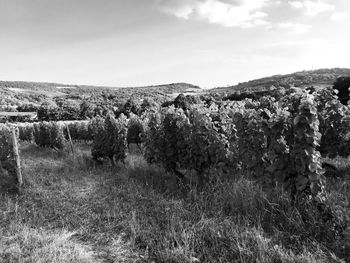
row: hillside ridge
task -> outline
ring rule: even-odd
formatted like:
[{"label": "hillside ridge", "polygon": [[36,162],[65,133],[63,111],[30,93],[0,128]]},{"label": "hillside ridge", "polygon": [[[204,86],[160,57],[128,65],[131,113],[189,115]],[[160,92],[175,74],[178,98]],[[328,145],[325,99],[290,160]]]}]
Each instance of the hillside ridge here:
[{"label": "hillside ridge", "polygon": [[245,82],[239,83],[236,85],[215,88],[210,90],[210,92],[226,92],[224,93],[247,91],[260,91],[268,89],[272,86],[279,87],[289,87],[294,86],[298,87],[315,86],[327,86],[332,85],[337,78],[343,76],[350,76],[350,68],[329,68],[331,69],[323,68],[325,69],[309,70],[305,70],[292,73],[288,74],[278,74],[266,77],[255,79]]},{"label": "hillside ridge", "polygon": [[51,89],[64,88],[68,88],[66,89],[73,88],[98,89],[114,90],[117,89],[129,89],[152,88],[175,87],[181,87],[183,86],[195,89],[201,89],[200,87],[189,83],[181,82],[152,85],[140,86],[116,87],[112,86],[94,85],[67,84],[51,82],[47,82],[25,81],[10,81],[0,80],[0,88],[9,88],[30,89],[47,88]]}]

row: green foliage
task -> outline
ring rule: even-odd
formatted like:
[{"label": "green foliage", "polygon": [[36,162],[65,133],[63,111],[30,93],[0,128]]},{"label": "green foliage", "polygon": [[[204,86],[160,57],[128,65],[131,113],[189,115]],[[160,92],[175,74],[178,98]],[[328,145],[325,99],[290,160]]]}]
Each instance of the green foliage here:
[{"label": "green foliage", "polygon": [[34,139],[34,125],[31,123],[21,123],[18,125],[17,126],[19,130],[19,139],[22,141],[32,142]]},{"label": "green foliage", "polygon": [[49,103],[45,102],[42,104],[41,104],[37,111],[38,119],[40,121],[56,121],[60,120],[61,116],[61,113],[59,107],[53,103]]},{"label": "green foliage", "polygon": [[146,145],[145,157],[150,162],[160,163],[167,170],[178,174],[180,169],[197,171],[200,182],[205,181],[206,171],[217,167],[240,168],[261,183],[266,189],[272,189],[277,184],[281,184],[295,198],[303,194],[315,197],[322,197],[324,193],[324,180],[320,157],[318,150],[321,137],[319,130],[319,124],[317,106],[314,96],[302,91],[298,91],[288,95],[277,101],[271,97],[263,97],[256,101],[247,100],[240,102],[233,102],[220,105],[213,104],[208,108],[200,106],[190,109],[186,113],[181,109],[169,108],[154,114],[149,119],[146,134]]},{"label": "green foliage", "polygon": [[297,115],[293,120],[293,127],[294,137],[293,148],[291,152],[291,156],[294,162],[293,164],[296,173],[295,184],[297,194],[311,190],[311,194],[321,200],[324,198],[325,177],[323,176],[324,172],[321,166],[320,153],[316,150],[319,145],[321,135],[319,132],[319,123],[316,104],[312,95],[305,94],[301,99],[299,107],[298,106],[299,111]]},{"label": "green foliage", "polygon": [[72,122],[64,123],[64,130],[65,138],[68,139],[69,139],[67,127],[69,130],[72,141],[89,141],[93,140],[93,133],[90,133],[89,128],[89,122],[87,121],[76,121]]},{"label": "green foliage", "polygon": [[[173,176],[155,165],[148,165],[141,156],[131,155],[126,161],[126,165],[112,173],[103,167],[96,167],[92,169],[89,162],[81,162],[86,153],[86,146],[77,145],[77,158],[59,154],[54,151],[25,145],[23,149],[23,157],[26,169],[25,175],[28,185],[21,198],[15,199],[6,197],[0,200],[0,213],[3,217],[0,228],[2,235],[0,239],[3,249],[0,257],[5,263],[10,259],[31,259],[40,261],[40,257],[47,261],[64,258],[66,254],[75,255],[70,248],[78,248],[79,255],[85,255],[79,244],[91,249],[84,243],[69,244],[69,240],[76,240],[69,235],[77,232],[89,237],[89,243],[100,244],[97,248],[92,246],[91,260],[96,262],[96,255],[99,259],[132,262],[141,259],[148,262],[207,262],[294,262],[307,263],[322,262],[327,263],[348,262],[350,258],[349,230],[346,226],[346,217],[349,213],[349,178],[338,179],[327,184],[333,189],[326,204],[332,207],[333,212],[310,199],[291,208],[289,195],[279,187],[273,193],[267,193],[261,189],[260,185],[239,172],[224,180],[212,182],[199,191],[176,184]],[[51,239],[51,232],[41,231],[46,226],[55,226],[57,238]],[[104,242],[115,238],[116,231],[125,233],[124,239],[117,242]],[[127,259],[123,257],[133,251],[143,253]],[[77,262],[78,257],[66,257],[67,262]],[[69,233],[60,232],[62,226],[73,231]],[[38,235],[50,238],[37,239]],[[69,248],[56,240],[64,241]],[[30,226],[30,231],[21,228]]]},{"label": "green foliage", "polygon": [[139,112],[141,115],[148,111],[150,111],[152,109],[158,109],[159,107],[159,106],[154,100],[150,99],[144,99],[141,104],[140,107],[140,112]]},{"label": "green foliage", "polygon": [[349,92],[350,84],[350,77],[348,76],[346,77],[341,77],[337,78],[333,85],[333,88],[337,90],[340,102],[344,105],[347,105],[347,103],[350,98]]},{"label": "green foliage", "polygon": [[[70,102],[66,102],[62,104],[60,108],[60,120],[66,121],[65,120],[69,121],[74,120],[79,120],[81,116],[80,105],[76,104],[78,103]],[[83,117],[85,117],[84,115]]]},{"label": "green foliage", "polygon": [[95,136],[96,136],[101,133],[104,127],[104,118],[98,116],[94,118],[90,120],[89,119],[88,126],[88,132],[92,139],[94,140]]},{"label": "green foliage", "polygon": [[162,163],[166,169],[173,172],[177,171],[177,163],[183,159],[186,154],[187,144],[187,139],[190,133],[189,127],[189,121],[187,117],[182,110],[177,110],[172,108],[166,112],[162,121],[161,131],[159,135],[161,140],[159,146],[158,144],[160,154],[157,159],[161,160]]},{"label": "green foliage", "polygon": [[239,144],[238,146],[241,159],[242,168],[251,174],[257,179],[261,181],[271,189],[277,183],[284,185],[285,189],[289,191],[294,199],[304,193],[314,196],[322,195],[324,191],[324,182],[323,171],[321,167],[320,154],[317,150],[321,136],[319,132],[319,124],[316,103],[313,96],[307,94],[308,93],[294,93],[283,98],[280,102],[276,103],[271,100],[269,104],[266,99],[255,106],[256,109],[247,109],[235,114],[236,118],[234,122],[236,123]]},{"label": "green foliage", "polygon": [[25,103],[17,107],[17,111],[22,112],[37,112],[38,108],[38,106],[32,103]]},{"label": "green foliage", "polygon": [[130,117],[131,112],[132,113],[137,115],[140,110],[140,106],[138,102],[132,98],[130,98],[124,105],[121,113],[127,116],[128,117]]},{"label": "green foliage", "polygon": [[91,103],[87,101],[83,101],[80,105],[80,109],[79,118],[82,119],[93,118],[95,116],[94,109],[94,105]]},{"label": "green foliage", "polygon": [[145,128],[145,145],[144,156],[148,163],[159,163],[161,160],[162,151],[160,147],[160,146],[163,141],[161,135],[161,125],[162,119],[161,121],[162,115],[157,112],[150,112],[146,115],[146,119],[147,125]]},{"label": "green foliage", "polygon": [[223,119],[220,125],[221,130],[217,128],[217,124],[210,115],[210,110],[206,109],[194,109],[190,110],[187,116],[182,109],[176,109],[172,107],[167,109],[163,110],[162,114],[155,113],[151,115],[148,121],[148,126],[146,131],[145,156],[148,162],[162,164],[166,170],[176,173],[180,178],[184,176],[178,171],[181,169],[195,170],[199,177],[201,184],[205,179],[205,173],[208,169],[220,167],[224,164],[230,165],[231,161],[230,156],[230,148],[229,139],[234,127],[231,125],[225,125]]},{"label": "green foliage", "polygon": [[235,142],[235,126],[228,122],[228,116],[221,114],[219,119],[214,120],[213,116],[210,115],[210,110],[198,109],[193,109],[189,111],[190,133],[187,139],[188,149],[187,147],[185,157],[182,161],[182,167],[196,170],[202,177],[205,171],[213,167],[218,167],[223,165],[230,166],[234,160],[231,158],[233,158]]},{"label": "green foliage", "polygon": [[267,143],[262,124],[264,120],[257,110],[253,109],[242,109],[234,113],[233,120],[237,130],[237,135],[238,139],[237,141],[238,153],[240,157],[240,164],[243,170],[250,170],[254,176],[257,172],[257,176],[261,176],[264,171],[262,168],[263,164],[263,154]]},{"label": "green foliage", "polygon": [[65,140],[63,129],[63,125],[61,125],[56,122],[41,122],[39,123],[35,123],[34,126],[34,140],[37,145],[41,147],[45,147],[57,149],[61,149],[65,148],[66,142],[66,138]]},{"label": "green foliage", "polygon": [[84,119],[87,117],[81,114],[89,114],[88,110],[83,104],[83,109],[80,108],[82,107],[75,102],[73,101],[65,101],[63,98],[56,100],[57,104],[51,103],[51,104],[46,102],[41,105],[37,111],[39,121],[58,121],[62,120],[64,121],[75,120],[79,120],[82,116]]},{"label": "green foliage", "polygon": [[186,95],[186,96],[182,93],[181,93],[172,101],[167,101],[165,102],[160,106],[164,107],[168,107],[173,106],[176,108],[180,108],[184,111],[186,112],[188,110],[195,104],[200,104],[201,102],[201,100],[191,95]]},{"label": "green foliage", "polygon": [[16,189],[17,179],[17,172],[16,174],[17,165],[14,157],[13,147],[12,130],[15,129],[17,140],[18,142],[18,134],[19,134],[18,130],[13,126],[4,125],[0,124],[0,192],[5,191],[12,190]]},{"label": "green foliage", "polygon": [[127,121],[126,117],[122,114],[117,120],[109,113],[104,120],[104,126],[96,126],[98,127],[95,133],[91,152],[94,159],[97,160],[100,158],[104,158],[108,157],[113,165],[115,165],[115,161],[124,161],[126,157],[127,143],[126,139],[127,133]]},{"label": "green foliage", "polygon": [[323,155],[327,155],[333,158],[338,155],[346,157],[350,154],[350,143],[348,134],[350,130],[350,109],[339,101],[333,90],[329,88],[323,89],[316,92],[315,93],[316,100],[318,104],[317,106],[318,110],[318,118],[320,122],[320,132],[322,135],[322,137],[319,149]]},{"label": "green foliage", "polygon": [[128,122],[127,137],[127,142],[128,144],[133,143],[138,144],[138,145],[144,142],[144,126],[143,122],[140,117],[139,117],[136,115],[132,115]]}]

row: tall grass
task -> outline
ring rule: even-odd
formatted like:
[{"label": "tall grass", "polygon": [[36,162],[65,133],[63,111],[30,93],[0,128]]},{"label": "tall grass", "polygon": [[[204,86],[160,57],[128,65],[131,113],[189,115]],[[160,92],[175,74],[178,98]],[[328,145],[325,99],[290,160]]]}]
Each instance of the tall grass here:
[{"label": "tall grass", "polygon": [[68,232],[64,230],[47,231],[39,228],[33,229],[19,223],[12,223],[11,225],[5,228],[0,228],[1,235],[0,242],[0,258],[1,262],[27,262],[44,263],[48,262],[67,263],[75,262],[78,263],[84,263],[97,262],[94,258],[91,248],[75,241],[72,237],[75,232]]},{"label": "tall grass", "polygon": [[203,189],[181,184],[173,176],[157,166],[147,164],[139,153],[130,153],[126,162],[112,169],[109,165],[95,166],[89,155],[89,149],[84,146],[77,146],[75,158],[68,152],[58,152],[48,149],[43,152],[34,146],[29,145],[22,148],[23,164],[27,187],[19,198],[4,196],[0,197],[0,259],[6,262],[48,262],[235,262],[339,262],[350,262],[349,250],[350,238],[349,231],[346,227],[349,211],[349,197],[346,191],[349,186],[348,175],[330,186],[328,206],[339,213],[336,219],[325,220],[320,210],[310,202],[298,207],[291,207],[289,197],[279,188],[267,194],[254,182],[239,174],[233,174],[226,179],[214,180]]}]

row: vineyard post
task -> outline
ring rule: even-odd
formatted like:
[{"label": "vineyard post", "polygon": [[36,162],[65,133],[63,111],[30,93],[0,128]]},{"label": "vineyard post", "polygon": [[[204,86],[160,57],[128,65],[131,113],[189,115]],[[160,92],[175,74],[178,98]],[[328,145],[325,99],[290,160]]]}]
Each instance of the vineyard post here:
[{"label": "vineyard post", "polygon": [[16,164],[16,171],[18,182],[18,186],[20,190],[23,184],[23,180],[21,170],[20,158],[19,153],[17,139],[16,134],[16,130],[14,129],[12,129],[12,136],[13,152]]},{"label": "vineyard post", "polygon": [[70,143],[71,149],[73,156],[75,155],[72,141],[69,128],[68,125],[66,127],[68,136]]}]

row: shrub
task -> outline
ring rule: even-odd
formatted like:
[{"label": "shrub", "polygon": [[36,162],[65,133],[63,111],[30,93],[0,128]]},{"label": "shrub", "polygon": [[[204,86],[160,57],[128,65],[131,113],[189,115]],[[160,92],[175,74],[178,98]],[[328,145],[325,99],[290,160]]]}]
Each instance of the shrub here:
[{"label": "shrub", "polygon": [[[15,127],[4,125],[0,125],[0,192],[5,191],[17,191],[17,172],[16,172],[18,168],[16,163],[15,156],[13,150],[12,129],[15,129]],[[18,133],[19,135],[18,129],[16,129],[17,142],[18,140]]]},{"label": "shrub", "polygon": [[92,139],[93,141],[95,137],[95,136],[101,133],[101,129],[103,129],[104,125],[104,118],[103,118],[99,116],[90,120],[88,124],[88,132]]},{"label": "shrub", "polygon": [[36,144],[41,147],[45,147],[57,149],[61,149],[65,148],[66,142],[63,131],[63,126],[59,124],[56,122],[40,122],[42,123],[38,123],[34,124],[34,139]]},{"label": "shrub", "polygon": [[98,160],[100,158],[109,158],[111,162],[112,166],[114,166],[116,161],[124,161],[126,157],[127,144],[126,140],[127,130],[127,121],[126,117],[122,114],[117,120],[110,114],[105,117],[104,126],[99,126],[96,132],[94,137],[93,144],[91,152],[94,160]]},{"label": "shrub", "polygon": [[334,82],[333,87],[334,89],[338,90],[338,96],[340,101],[343,105],[347,105],[347,103],[349,99],[350,78],[350,77],[340,77]]},{"label": "shrub", "polygon": [[233,127],[230,125],[226,126],[223,121],[219,126],[223,129],[217,129],[216,124],[210,115],[210,110],[206,109],[199,110],[194,108],[188,111],[188,117],[182,109],[176,109],[172,107],[163,111],[160,115],[156,113],[150,116],[146,132],[145,149],[145,156],[148,162],[161,164],[165,169],[176,174],[179,178],[184,179],[184,175],[180,171],[181,169],[196,170],[200,185],[202,185],[205,179],[205,172],[209,169],[224,164],[231,166],[229,139],[231,135]]},{"label": "shrub", "polygon": [[144,142],[144,126],[142,120],[136,115],[134,115],[129,119],[128,124],[127,136],[127,140],[128,146],[130,143],[134,143],[137,144],[140,148],[140,144]]},{"label": "shrub", "polygon": [[30,123],[24,123],[19,125],[18,124],[19,134],[19,139],[22,141],[32,142],[34,139],[34,125]]},{"label": "shrub", "polygon": [[77,141],[91,141],[93,138],[92,133],[89,132],[89,123],[86,121],[76,121],[72,122],[69,122],[64,124],[64,130],[65,138],[68,139],[68,134],[67,127],[68,127],[70,134],[72,140]]}]

